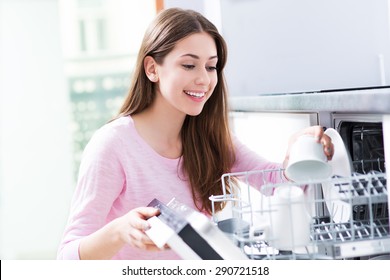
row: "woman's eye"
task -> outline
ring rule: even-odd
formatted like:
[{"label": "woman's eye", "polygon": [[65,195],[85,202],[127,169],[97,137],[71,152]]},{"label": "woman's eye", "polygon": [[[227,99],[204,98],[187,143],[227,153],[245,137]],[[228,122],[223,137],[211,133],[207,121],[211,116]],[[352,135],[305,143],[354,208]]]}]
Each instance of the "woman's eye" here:
[{"label": "woman's eye", "polygon": [[182,65],[185,69],[189,70],[194,68],[196,66],[188,64],[184,64]]},{"label": "woman's eye", "polygon": [[209,71],[216,71],[217,69],[217,67],[215,66],[210,66],[205,68]]}]

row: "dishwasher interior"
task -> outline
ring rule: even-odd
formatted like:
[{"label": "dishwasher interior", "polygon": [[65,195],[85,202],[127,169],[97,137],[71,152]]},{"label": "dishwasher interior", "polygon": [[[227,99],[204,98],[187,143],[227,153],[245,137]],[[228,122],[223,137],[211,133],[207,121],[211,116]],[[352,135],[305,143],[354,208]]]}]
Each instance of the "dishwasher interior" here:
[{"label": "dishwasher interior", "polygon": [[[213,208],[213,217],[216,224],[221,222],[215,209],[215,203],[224,203],[231,213],[231,219],[241,221],[250,227],[244,228],[255,228],[260,216],[272,224],[272,214],[275,210],[272,205],[272,195],[262,195],[259,191],[271,193],[277,188],[297,186],[305,190],[305,207],[310,215],[310,242],[304,246],[293,246],[287,249],[274,247],[271,241],[277,237],[268,233],[265,239],[265,230],[254,234],[248,230],[235,229],[231,236],[235,244],[251,259],[388,259],[390,255],[390,236],[387,182],[381,122],[348,120],[335,120],[335,126],[343,139],[345,147],[350,156],[352,169],[350,176],[342,176],[334,175],[330,178],[316,181],[290,182],[284,179],[283,169],[275,170],[258,170],[224,174],[222,178],[222,195],[210,197]],[[294,235],[294,217],[289,217],[293,223],[286,223],[284,230]],[[280,183],[271,183],[266,180],[270,173],[280,177]],[[324,186],[330,186],[334,195],[330,196],[324,196]],[[336,212],[335,205],[339,207]],[[290,201],[290,206],[295,202]]]}]

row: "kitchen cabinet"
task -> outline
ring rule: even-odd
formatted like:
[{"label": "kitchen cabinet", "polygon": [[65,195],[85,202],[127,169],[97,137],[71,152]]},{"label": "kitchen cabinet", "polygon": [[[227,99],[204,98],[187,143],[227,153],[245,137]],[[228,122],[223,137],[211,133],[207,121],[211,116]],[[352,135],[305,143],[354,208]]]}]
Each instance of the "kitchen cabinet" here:
[{"label": "kitchen cabinet", "polygon": [[328,89],[390,85],[390,44],[389,9],[387,0],[272,0],[250,1],[220,0],[222,33],[228,44],[229,54],[226,76],[231,94],[235,96],[252,96],[261,94],[298,92]]}]

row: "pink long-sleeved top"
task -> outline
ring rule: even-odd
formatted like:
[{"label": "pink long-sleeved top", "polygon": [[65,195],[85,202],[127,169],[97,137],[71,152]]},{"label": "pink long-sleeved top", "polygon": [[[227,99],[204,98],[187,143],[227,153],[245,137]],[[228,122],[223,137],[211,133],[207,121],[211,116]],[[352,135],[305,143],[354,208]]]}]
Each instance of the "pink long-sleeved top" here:
[{"label": "pink long-sleeved top", "polygon": [[[125,214],[134,208],[148,205],[151,200],[156,198],[165,203],[169,202],[173,197],[195,209],[189,184],[180,173],[180,159],[169,159],[161,156],[146,143],[137,132],[132,117],[126,116],[115,120],[100,128],[93,136],[84,151],[79,173],[78,183],[72,200],[69,219],[57,255],[57,259],[79,259],[79,245],[82,238],[96,231],[114,219]],[[252,151],[234,138],[236,154],[236,161],[231,172],[281,168],[280,164],[269,162]],[[163,250],[159,252],[146,251],[125,245],[112,259],[164,259],[169,260],[180,258],[173,250]],[[269,182],[276,182],[281,180],[277,174],[271,174],[265,179]]]}]

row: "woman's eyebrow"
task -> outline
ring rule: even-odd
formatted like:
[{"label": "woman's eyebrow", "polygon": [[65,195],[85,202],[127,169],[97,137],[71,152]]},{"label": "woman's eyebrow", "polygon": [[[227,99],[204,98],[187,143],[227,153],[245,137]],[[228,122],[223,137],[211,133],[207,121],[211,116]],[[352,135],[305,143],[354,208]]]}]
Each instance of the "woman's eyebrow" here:
[{"label": "woman's eyebrow", "polygon": [[[189,56],[195,59],[200,59],[200,57],[194,54],[189,53],[187,54],[181,55],[181,57]],[[216,55],[215,56],[211,56],[210,55],[209,60],[216,59],[219,57]]]}]

